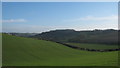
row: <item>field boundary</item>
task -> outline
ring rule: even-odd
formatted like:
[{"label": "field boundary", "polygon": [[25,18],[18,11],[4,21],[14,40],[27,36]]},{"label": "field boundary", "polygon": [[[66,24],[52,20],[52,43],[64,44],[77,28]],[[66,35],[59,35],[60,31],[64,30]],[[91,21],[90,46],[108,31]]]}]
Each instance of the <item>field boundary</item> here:
[{"label": "field boundary", "polygon": [[[88,51],[101,52],[107,52],[116,51],[120,51],[120,48],[114,49],[95,49],[83,48],[77,46],[71,45],[65,43],[59,42],[55,42],[58,43],[71,48],[81,50]],[[54,42],[56,41],[51,41]]]}]

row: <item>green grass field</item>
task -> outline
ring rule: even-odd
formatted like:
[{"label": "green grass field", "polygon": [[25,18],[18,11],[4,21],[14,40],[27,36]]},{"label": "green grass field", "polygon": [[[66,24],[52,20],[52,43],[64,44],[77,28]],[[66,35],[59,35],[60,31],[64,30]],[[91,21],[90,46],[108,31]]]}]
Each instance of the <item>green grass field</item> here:
[{"label": "green grass field", "polygon": [[60,44],[48,41],[40,40],[35,40],[35,39],[19,37],[3,34],[3,40],[2,38],[3,48],[2,46],[3,50],[3,66],[117,66],[118,62],[118,51],[110,52],[95,52],[83,51],[70,48]]},{"label": "green grass field", "polygon": [[66,43],[72,45],[83,48],[96,49],[117,49],[118,47],[118,45],[112,45],[100,44],[93,44],[81,43]]},{"label": "green grass field", "polygon": [[2,33],[0,33],[0,66],[2,66]]}]

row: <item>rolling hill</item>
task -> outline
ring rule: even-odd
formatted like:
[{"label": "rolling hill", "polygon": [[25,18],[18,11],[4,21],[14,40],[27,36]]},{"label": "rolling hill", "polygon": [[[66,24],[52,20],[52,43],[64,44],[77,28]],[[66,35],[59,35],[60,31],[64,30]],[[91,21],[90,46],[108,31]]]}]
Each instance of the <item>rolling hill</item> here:
[{"label": "rolling hill", "polygon": [[31,38],[18,37],[5,34],[3,34],[3,39],[2,44],[3,42],[2,50],[3,48],[2,56],[3,58],[2,63],[3,61],[3,66],[117,66],[118,64],[118,51],[110,52],[93,52],[77,50],[64,46],[60,44],[49,41],[33,39]]},{"label": "rolling hill", "polygon": [[102,49],[100,50],[109,49],[118,49],[119,48],[118,45],[111,45],[101,44],[103,45],[99,44],[95,44],[83,43],[65,43],[71,45],[78,47],[84,48],[95,49]]},{"label": "rolling hill", "polygon": [[41,33],[34,36],[32,37],[40,39],[53,41],[67,43],[88,43],[103,44],[118,44],[118,32],[120,31],[111,29],[103,30],[94,30],[88,31],[90,30],[86,31],[76,31],[71,29],[67,29],[65,30],[55,30]]}]

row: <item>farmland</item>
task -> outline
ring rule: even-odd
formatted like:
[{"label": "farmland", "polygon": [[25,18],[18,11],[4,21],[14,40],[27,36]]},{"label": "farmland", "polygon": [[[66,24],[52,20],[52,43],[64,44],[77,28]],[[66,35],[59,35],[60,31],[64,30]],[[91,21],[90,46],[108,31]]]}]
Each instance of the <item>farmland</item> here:
[{"label": "farmland", "polygon": [[18,37],[5,34],[3,34],[3,42],[2,40],[3,46],[2,45],[3,53],[3,66],[117,66],[118,62],[118,51],[108,52],[92,52],[79,50],[73,49],[57,43],[49,41],[41,40],[39,40],[31,38]]},{"label": "farmland", "polygon": [[103,45],[99,44],[94,44],[82,43],[66,43],[72,45],[83,48],[96,49],[117,49],[118,47],[118,45],[111,45],[101,44]]}]

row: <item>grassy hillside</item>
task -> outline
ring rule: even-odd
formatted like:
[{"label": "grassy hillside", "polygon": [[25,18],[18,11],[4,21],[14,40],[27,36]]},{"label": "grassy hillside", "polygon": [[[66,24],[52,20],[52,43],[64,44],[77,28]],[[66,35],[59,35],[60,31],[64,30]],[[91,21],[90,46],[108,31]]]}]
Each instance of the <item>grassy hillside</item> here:
[{"label": "grassy hillside", "polygon": [[40,34],[38,34],[32,37],[34,37],[40,39],[48,40],[60,42],[66,43],[64,42],[75,43],[87,43],[102,44],[118,44],[118,33],[119,31],[118,30],[108,29],[106,30],[98,30],[86,31],[82,31],[68,30],[57,30],[46,32],[44,32]]},{"label": "grassy hillside", "polygon": [[68,44],[79,47],[83,48],[96,49],[118,49],[118,45],[112,45],[100,44],[94,44],[82,43],[66,43]]},{"label": "grassy hillside", "polygon": [[2,66],[2,33],[0,33],[0,66]]},{"label": "grassy hillside", "polygon": [[29,37],[39,34],[37,33],[7,33],[7,34],[16,36],[25,37]]},{"label": "grassy hillside", "polygon": [[3,42],[2,40],[3,46],[3,66],[117,66],[118,60],[118,51],[110,52],[93,52],[83,51],[72,49],[68,47],[63,46],[63,45],[48,41],[40,40],[35,40],[35,39],[19,37],[3,34]]}]

